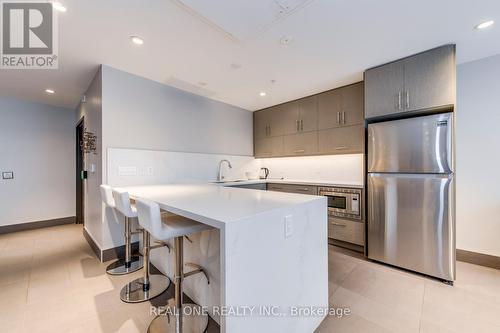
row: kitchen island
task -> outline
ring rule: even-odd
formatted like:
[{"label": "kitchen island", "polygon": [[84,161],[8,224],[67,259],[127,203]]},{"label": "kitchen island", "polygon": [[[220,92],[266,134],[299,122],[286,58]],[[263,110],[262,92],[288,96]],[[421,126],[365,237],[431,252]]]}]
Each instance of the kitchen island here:
[{"label": "kitchen island", "polygon": [[[222,333],[268,332],[295,332],[308,333],[313,332],[323,319],[325,315],[297,316],[298,309],[328,308],[327,202],[325,197],[234,188],[208,184],[204,185],[164,185],[124,187],[132,197],[141,197],[157,202],[162,209],[197,221],[212,226],[213,230],[190,236],[191,242],[185,242],[185,260],[202,265],[208,271],[210,285],[201,274],[185,280],[185,293],[200,305],[206,306],[212,318],[218,322]],[[172,254],[165,249],[152,251],[152,263],[171,278],[173,265]]]}]

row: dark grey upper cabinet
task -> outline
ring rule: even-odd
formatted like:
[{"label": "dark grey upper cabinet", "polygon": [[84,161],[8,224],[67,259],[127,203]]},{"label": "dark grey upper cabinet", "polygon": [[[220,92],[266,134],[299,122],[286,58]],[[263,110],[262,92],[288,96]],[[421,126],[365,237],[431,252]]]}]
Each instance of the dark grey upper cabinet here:
[{"label": "dark grey upper cabinet", "polygon": [[335,89],[319,94],[318,97],[318,123],[319,129],[324,129],[337,127],[341,126],[342,99],[340,89]]},{"label": "dark grey upper cabinet", "polygon": [[302,99],[298,101],[299,117],[297,126],[300,132],[304,132],[315,131],[318,129],[318,107],[317,96],[307,97]]},{"label": "dark grey upper cabinet", "polygon": [[452,45],[448,45],[405,59],[405,82],[404,103],[405,111],[409,111],[439,107],[454,104],[456,87],[455,78],[455,47]]},{"label": "dark grey upper cabinet", "polygon": [[455,104],[456,71],[455,58],[455,45],[447,45],[394,62],[365,71],[365,117],[370,118],[410,111],[447,107]]},{"label": "dark grey upper cabinet", "polygon": [[369,118],[402,111],[402,95],[404,88],[404,64],[401,62],[395,62],[383,66],[371,69],[365,72],[365,117]]},{"label": "dark grey upper cabinet", "polygon": [[344,126],[348,126],[360,124],[364,122],[363,100],[364,96],[363,82],[362,82],[329,91],[318,95],[318,125],[320,130]]},{"label": "dark grey upper cabinet", "polygon": [[254,137],[257,139],[267,137],[279,136],[284,134],[284,124],[282,120],[283,114],[284,116],[284,111],[281,105],[279,105],[270,108],[254,112]]},{"label": "dark grey upper cabinet", "polygon": [[300,128],[298,127],[299,117],[299,105],[298,101],[288,102],[289,103],[281,104],[280,106],[282,110],[281,116],[281,120],[284,132],[285,135],[294,134],[298,132]]},{"label": "dark grey upper cabinet", "polygon": [[341,88],[342,102],[342,108],[341,121],[344,126],[356,125],[364,123],[364,102],[364,85],[362,81],[358,83]]}]

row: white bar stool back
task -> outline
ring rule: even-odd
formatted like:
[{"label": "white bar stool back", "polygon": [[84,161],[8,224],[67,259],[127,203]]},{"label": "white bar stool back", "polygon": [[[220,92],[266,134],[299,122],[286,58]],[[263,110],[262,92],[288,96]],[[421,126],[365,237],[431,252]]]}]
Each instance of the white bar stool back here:
[{"label": "white bar stool back", "polygon": [[[161,294],[168,288],[170,281],[166,276],[158,274],[150,274],[150,268],[149,255],[151,247],[150,244],[150,233],[146,229],[142,230],[143,236],[143,252],[144,276],[134,280],[126,285],[121,289],[120,296],[121,300],[128,303],[134,303],[143,302],[153,298]],[[129,193],[125,191],[113,190],[112,194],[115,201],[116,208],[125,216],[127,220],[138,216],[136,208],[130,204],[130,200]]]},{"label": "white bar stool back", "polygon": [[182,281],[186,277],[200,273],[204,274],[209,284],[208,276],[203,268],[191,263],[185,264],[196,268],[192,271],[185,273],[183,268],[184,264],[183,253],[183,242],[184,236],[210,229],[211,227],[187,218],[173,214],[161,214],[160,208],[158,204],[149,200],[139,198],[136,200],[139,222],[141,226],[157,239],[165,241],[174,237],[175,268],[174,271],[175,297],[173,301],[168,304],[169,310],[164,314],[158,315],[151,323],[148,328],[148,333],[181,333],[185,332],[190,333],[201,333],[205,331],[208,324],[208,317],[197,304],[183,303]]}]

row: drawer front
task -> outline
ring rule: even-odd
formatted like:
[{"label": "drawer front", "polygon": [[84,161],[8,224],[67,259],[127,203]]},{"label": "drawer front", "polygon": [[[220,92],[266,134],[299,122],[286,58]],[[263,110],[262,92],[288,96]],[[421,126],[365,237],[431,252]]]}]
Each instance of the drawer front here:
[{"label": "drawer front", "polygon": [[230,186],[236,188],[253,189],[262,190],[266,190],[266,183],[259,183],[255,184],[250,184],[240,185]]},{"label": "drawer front", "polygon": [[328,229],[329,237],[334,239],[343,241],[359,245],[364,246],[364,234],[365,224],[361,222],[357,222],[346,220],[329,218],[328,224]]},{"label": "drawer front", "polygon": [[306,194],[313,195],[317,195],[317,186],[303,185],[281,184],[273,183],[271,183],[267,185],[267,189],[270,191],[286,192],[291,193]]}]

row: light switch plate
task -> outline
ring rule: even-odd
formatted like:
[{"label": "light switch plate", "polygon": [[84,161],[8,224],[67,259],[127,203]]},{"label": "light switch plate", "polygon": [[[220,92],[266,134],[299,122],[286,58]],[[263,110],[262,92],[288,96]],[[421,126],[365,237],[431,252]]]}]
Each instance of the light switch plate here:
[{"label": "light switch plate", "polygon": [[9,179],[14,179],[14,173],[11,171],[7,172],[2,172],[2,178],[4,179],[11,180]]}]

